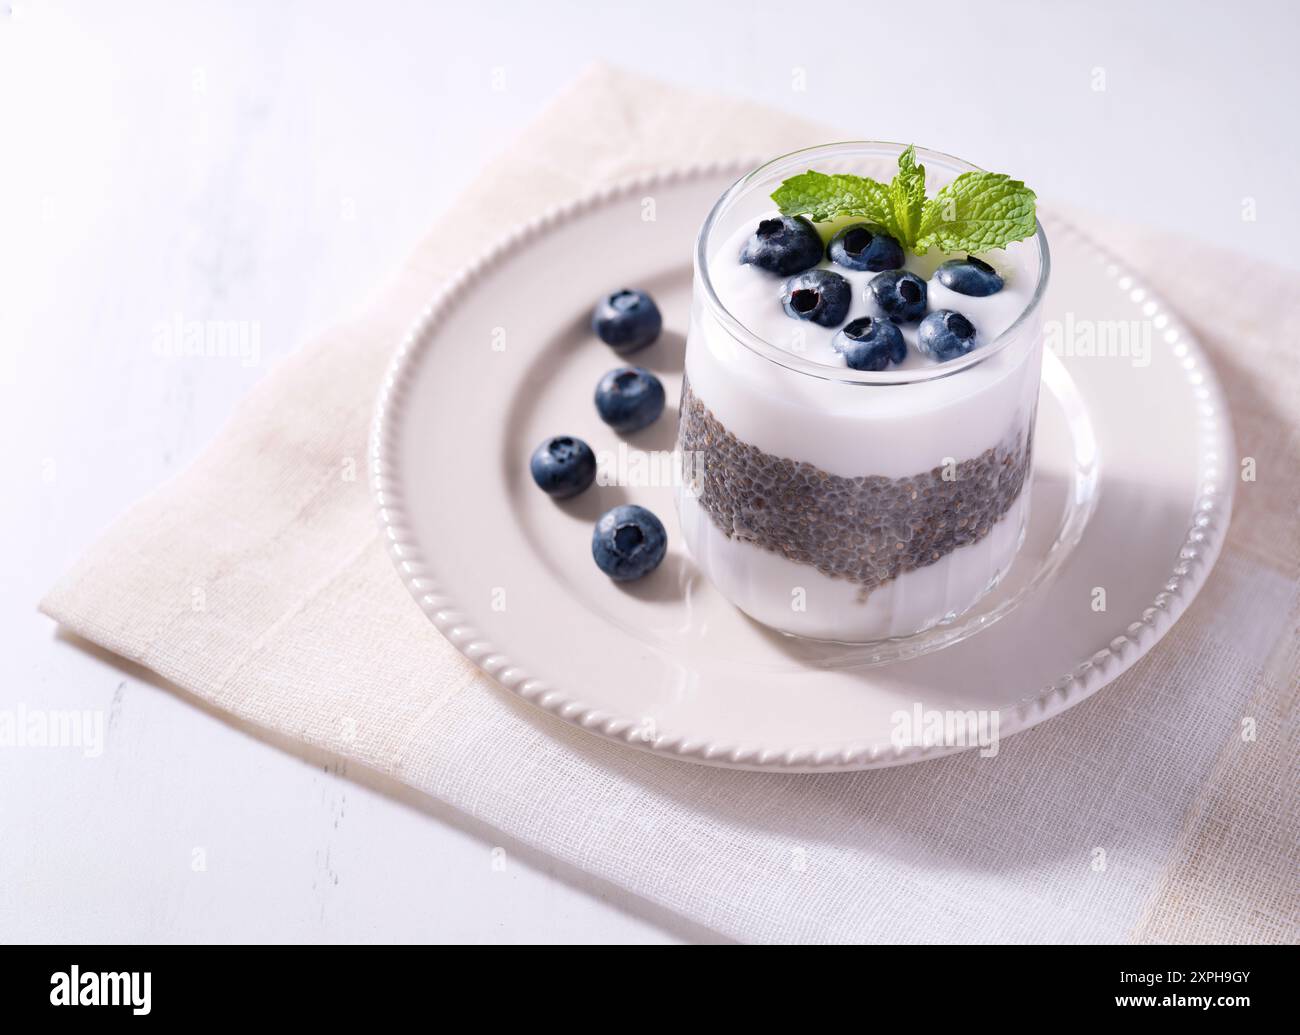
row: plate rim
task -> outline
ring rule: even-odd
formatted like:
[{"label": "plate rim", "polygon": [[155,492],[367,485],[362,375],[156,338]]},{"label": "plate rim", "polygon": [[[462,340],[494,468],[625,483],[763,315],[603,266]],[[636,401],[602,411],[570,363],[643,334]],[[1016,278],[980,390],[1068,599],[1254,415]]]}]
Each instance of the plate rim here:
[{"label": "plate rim", "polygon": [[[546,209],[538,216],[513,228],[442,284],[403,337],[382,379],[370,432],[369,455],[372,496],[386,550],[409,593],[448,642],[505,689],[566,722],[622,744],[665,757],[728,768],[791,772],[854,771],[913,763],[970,749],[944,745],[912,745],[904,748],[864,745],[841,749],[777,748],[712,743],[670,733],[647,740],[638,721],[594,708],[514,663],[508,652],[486,638],[440,582],[415,541],[392,458],[415,370],[438,326],[462,292],[490,271],[506,254],[595,209],[686,181],[725,176],[740,178],[759,163],[750,159],[730,159],[671,167],[625,179]],[[1231,515],[1236,482],[1227,467],[1236,447],[1225,395],[1202,346],[1174,311],[1133,272],[1068,221],[1050,214],[1054,237],[1069,239],[1102,264],[1109,279],[1152,319],[1163,316],[1165,340],[1174,350],[1199,406],[1197,500],[1178,557],[1162,590],[1120,636],[1053,682],[999,712],[1000,736],[1011,736],[1066,710],[1113,681],[1159,642],[1195,598],[1222,550]],[[1218,460],[1212,472],[1203,467],[1207,441]]]}]

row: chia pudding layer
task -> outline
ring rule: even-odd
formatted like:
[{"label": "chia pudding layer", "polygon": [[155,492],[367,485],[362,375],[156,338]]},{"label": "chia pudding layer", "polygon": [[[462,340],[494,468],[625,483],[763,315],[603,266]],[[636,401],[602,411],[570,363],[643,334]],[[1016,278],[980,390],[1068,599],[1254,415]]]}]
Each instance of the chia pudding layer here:
[{"label": "chia pudding layer", "polygon": [[[921,247],[850,211],[806,220],[773,207],[777,188],[804,176],[869,177],[884,185],[903,167],[901,146],[860,142],[829,145],[777,158],[736,183],[715,205],[697,239],[693,298],[677,439],[690,477],[677,487],[680,539],[712,586],[748,617],[783,633],[858,645],[908,637],[969,612],[1009,572],[1029,528],[1032,445],[1042,365],[1042,307],[1050,262],[1042,233],[985,248]],[[918,150],[931,199],[973,167],[937,152]]]},{"label": "chia pudding layer", "polygon": [[727,539],[745,542],[859,587],[858,600],[904,573],[936,563],[956,549],[981,541],[1005,515],[1022,493],[1031,462],[1032,420],[1001,442],[972,457],[949,462],[902,478],[868,474],[849,477],[829,473],[810,463],[768,454],[729,431],[684,381],[678,435],[680,449],[693,457],[695,478],[689,489],[713,524]]}]

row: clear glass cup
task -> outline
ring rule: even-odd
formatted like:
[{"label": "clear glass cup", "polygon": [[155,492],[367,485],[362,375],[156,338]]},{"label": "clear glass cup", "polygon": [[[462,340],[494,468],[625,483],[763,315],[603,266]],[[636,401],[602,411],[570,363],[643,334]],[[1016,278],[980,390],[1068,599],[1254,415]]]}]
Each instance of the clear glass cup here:
[{"label": "clear glass cup", "polygon": [[[829,365],[753,332],[719,300],[710,271],[735,236],[775,210],[769,195],[785,178],[807,169],[868,175],[888,183],[902,145],[852,141],[813,148],[774,159],[738,181],[715,203],[698,236],[694,265],[694,292],[677,435],[686,473],[676,498],[685,542],[699,568],[734,605],[764,625],[794,635],[859,644],[917,634],[966,612],[1005,575],[1022,543],[1028,518],[1033,435],[1043,346],[1041,303],[1049,277],[1050,258],[1043,230],[1019,247],[1034,290],[1009,328],[962,358],[920,368],[865,372]],[[931,194],[973,166],[950,156],[917,148]]]}]

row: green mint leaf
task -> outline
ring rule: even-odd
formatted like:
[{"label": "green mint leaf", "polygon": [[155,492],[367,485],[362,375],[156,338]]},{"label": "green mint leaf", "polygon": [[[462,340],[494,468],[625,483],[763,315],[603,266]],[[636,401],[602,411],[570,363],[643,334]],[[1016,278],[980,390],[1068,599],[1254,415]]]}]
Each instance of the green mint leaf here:
[{"label": "green mint leaf", "polygon": [[803,215],[818,223],[845,216],[862,219],[883,228],[907,249],[920,256],[933,246],[947,252],[965,251],[976,254],[1030,237],[1037,230],[1034,193],[1021,182],[999,173],[965,172],[928,201],[925,196],[925,167],[916,162],[915,149],[909,145],[898,158],[898,171],[888,186],[871,179],[848,174],[826,174],[810,170],[785,180],[771,195],[784,216]]},{"label": "green mint leaf", "polygon": [[1035,194],[1021,182],[1002,174],[967,171],[924,203],[919,232],[914,248],[917,254],[923,254],[933,245],[944,251],[984,252],[1029,237],[1036,231]]},{"label": "green mint leaf", "polygon": [[847,174],[824,174],[811,170],[786,179],[771,195],[783,215],[805,215],[815,222],[824,222],[843,215],[859,217],[885,225],[893,232],[892,208],[888,187],[874,180]]},{"label": "green mint leaf", "polygon": [[898,158],[898,170],[889,187],[889,196],[892,215],[892,226],[899,241],[905,248],[914,249],[921,229],[923,208],[925,204],[925,167],[916,163],[914,146],[909,145]]}]

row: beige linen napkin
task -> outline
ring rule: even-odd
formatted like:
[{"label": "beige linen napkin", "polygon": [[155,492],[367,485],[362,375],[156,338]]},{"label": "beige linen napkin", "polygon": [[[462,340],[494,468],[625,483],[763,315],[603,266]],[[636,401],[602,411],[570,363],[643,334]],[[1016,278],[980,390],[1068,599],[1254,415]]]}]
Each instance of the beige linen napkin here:
[{"label": "beige linen napkin", "polygon": [[[1295,940],[1297,919],[1294,697],[1300,661],[1295,632],[1300,612],[1298,374],[1292,353],[1300,323],[1297,278],[1232,257],[1252,304],[1225,312],[1210,281],[1222,264],[1160,235],[1112,228],[1106,240],[1195,325],[1227,387],[1242,453],[1255,457],[1258,480],[1241,484],[1230,539],[1203,595],[1155,652],[1106,690],[1063,716],[1010,740],[993,761],[969,754],[885,772],[808,776],[724,772],[666,760],[611,745],[524,705],[495,686],[441,639],[402,587],[379,541],[365,467],[368,427],[379,381],[398,340],[456,264],[547,205],[660,166],[789,150],[840,136],[750,104],[702,97],[598,67],[558,99],[433,230],[386,295],[362,318],[301,349],[265,378],[194,467],[133,508],[49,593],[41,608],[69,629],[160,674],[220,708],[390,774],[534,846],[724,934],[746,940]],[[1243,717],[1255,720],[1255,739],[1241,737]]]}]

